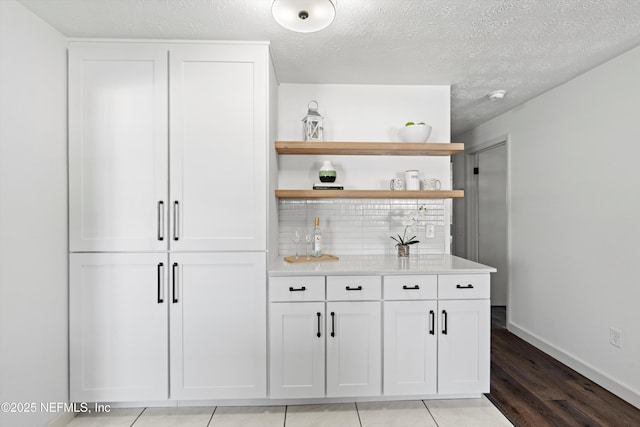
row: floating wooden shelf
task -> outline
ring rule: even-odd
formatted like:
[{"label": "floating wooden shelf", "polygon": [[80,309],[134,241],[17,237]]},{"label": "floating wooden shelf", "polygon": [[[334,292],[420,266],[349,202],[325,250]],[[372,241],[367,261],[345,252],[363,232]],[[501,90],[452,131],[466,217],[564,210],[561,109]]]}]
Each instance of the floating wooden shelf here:
[{"label": "floating wooden shelf", "polygon": [[383,199],[428,199],[459,198],[464,197],[464,190],[444,190],[432,191],[428,190],[412,191],[371,190],[288,190],[280,189],[275,191],[276,198],[287,199],[307,199],[330,198],[360,198]]},{"label": "floating wooden shelf", "polygon": [[317,155],[385,155],[410,156],[449,156],[464,151],[464,144],[460,143],[414,143],[392,142],[313,142],[291,141],[275,141],[275,147],[278,154]]}]

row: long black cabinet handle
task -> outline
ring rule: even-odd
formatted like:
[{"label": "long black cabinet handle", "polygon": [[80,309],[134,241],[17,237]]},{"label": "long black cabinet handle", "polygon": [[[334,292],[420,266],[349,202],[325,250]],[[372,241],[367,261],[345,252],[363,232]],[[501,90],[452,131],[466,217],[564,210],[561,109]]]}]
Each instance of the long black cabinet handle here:
[{"label": "long black cabinet handle", "polygon": [[299,288],[289,287],[289,291],[291,292],[302,291],[306,291],[306,287],[304,286],[303,286]]},{"label": "long black cabinet handle", "polygon": [[331,329],[332,327],[331,333],[331,337],[335,337],[335,312],[332,312],[330,313],[331,317]]},{"label": "long black cabinet handle", "polygon": [[469,284],[465,286],[458,284],[456,286],[457,289],[472,289],[475,287],[471,284]]},{"label": "long black cabinet handle", "polygon": [[362,290],[362,286],[360,285],[356,287],[345,286],[347,287],[345,289],[348,291],[358,291]]},{"label": "long black cabinet handle", "polygon": [[160,304],[164,303],[163,294],[164,296],[164,276],[163,272],[164,268],[164,264],[162,262],[157,264],[157,289],[158,287],[157,303]]},{"label": "long black cabinet handle", "polygon": [[430,325],[429,334],[434,335],[435,335],[435,312],[432,310],[431,309],[429,313],[430,317]]},{"label": "long black cabinet handle", "polygon": [[442,310],[443,318],[443,325],[442,334],[445,335],[447,334],[447,312],[446,310]]},{"label": "long black cabinet handle", "polygon": [[165,215],[164,210],[164,202],[162,201],[158,201],[158,233],[157,238],[160,242],[164,240],[164,235],[165,223],[164,219]]},{"label": "long black cabinet handle", "polygon": [[179,238],[179,203],[178,201],[174,201],[173,230],[173,239],[178,242]]},{"label": "long black cabinet handle", "polygon": [[177,275],[178,263],[173,263],[172,268],[172,287],[173,299],[173,303],[178,303],[179,301],[176,291],[177,287],[176,281],[177,283]]},{"label": "long black cabinet handle", "polygon": [[420,289],[419,285],[412,286],[412,287],[405,285],[403,285],[403,289],[406,290],[418,290]]},{"label": "long black cabinet handle", "polygon": [[321,336],[321,313],[319,312],[317,312],[317,337],[320,338]]}]

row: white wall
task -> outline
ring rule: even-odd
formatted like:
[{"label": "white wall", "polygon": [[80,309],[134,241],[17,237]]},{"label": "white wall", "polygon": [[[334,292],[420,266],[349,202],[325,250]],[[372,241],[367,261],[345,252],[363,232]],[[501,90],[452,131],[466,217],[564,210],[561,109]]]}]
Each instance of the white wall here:
[{"label": "white wall", "polygon": [[68,402],[67,244],[66,99],[66,39],[14,0],[0,0],[0,398],[0,402],[35,402],[39,406],[35,414],[14,414],[0,413],[0,426],[43,426],[60,414],[40,412],[40,402]]},{"label": "white wall", "polygon": [[[317,100],[323,120],[325,141],[387,142],[400,141],[398,132],[407,121],[425,122],[433,126],[428,142],[450,142],[450,86],[295,84],[281,84],[279,90],[279,105],[278,140],[303,140],[302,119],[306,114],[309,100]],[[395,252],[394,243],[389,236],[404,232],[402,221],[408,212],[428,204],[429,210],[419,228],[413,231],[419,235],[420,244],[412,247],[412,254],[449,253],[450,201],[400,200],[371,200],[367,199],[339,200],[282,200],[279,205],[279,251],[281,255],[293,254],[296,250],[292,240],[295,229],[311,226],[315,216],[320,217],[323,230],[323,251],[335,254],[390,254]],[[318,182],[318,172],[323,160],[331,160],[337,171],[337,181],[347,189],[389,189],[389,179],[403,176],[406,169],[419,169],[423,178],[439,178],[443,189],[451,189],[449,157],[397,156],[293,156],[281,155],[278,159],[279,171],[278,189],[311,189],[314,182]],[[425,239],[425,226],[427,222],[435,226],[435,239]]]},{"label": "white wall", "polygon": [[[471,130],[457,139],[469,148],[508,134],[510,139],[511,288],[508,305],[508,328],[544,349],[640,408],[640,276],[637,271],[640,238],[640,166],[640,48],[636,48],[534,99]],[[622,329],[622,349],[609,345],[609,327]]]}]

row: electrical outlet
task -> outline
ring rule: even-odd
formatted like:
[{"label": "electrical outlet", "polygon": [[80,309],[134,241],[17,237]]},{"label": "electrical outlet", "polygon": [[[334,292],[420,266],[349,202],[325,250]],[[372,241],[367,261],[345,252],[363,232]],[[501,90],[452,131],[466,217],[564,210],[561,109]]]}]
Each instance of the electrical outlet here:
[{"label": "electrical outlet", "polygon": [[427,224],[426,227],[426,238],[431,239],[435,238],[435,225],[431,224]]},{"label": "electrical outlet", "polygon": [[621,348],[622,348],[621,340],[622,338],[622,332],[621,330],[616,328],[610,327],[610,344],[616,347]]}]

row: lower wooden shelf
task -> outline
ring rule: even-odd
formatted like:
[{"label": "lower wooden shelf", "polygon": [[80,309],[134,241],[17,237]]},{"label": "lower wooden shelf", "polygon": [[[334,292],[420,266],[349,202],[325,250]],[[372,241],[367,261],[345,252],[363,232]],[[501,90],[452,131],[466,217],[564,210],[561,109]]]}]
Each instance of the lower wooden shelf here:
[{"label": "lower wooden shelf", "polygon": [[274,191],[276,197],[282,199],[307,199],[330,198],[355,198],[388,199],[431,199],[460,198],[464,197],[464,190],[425,190],[403,191],[381,190],[293,190],[279,189]]}]

